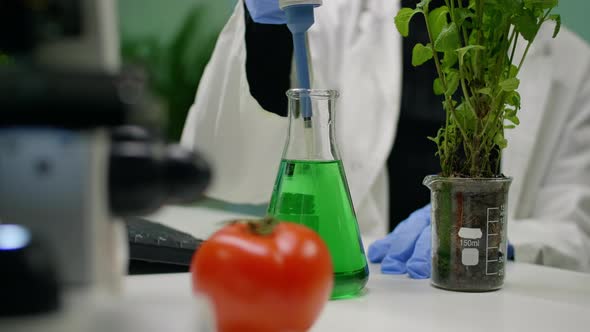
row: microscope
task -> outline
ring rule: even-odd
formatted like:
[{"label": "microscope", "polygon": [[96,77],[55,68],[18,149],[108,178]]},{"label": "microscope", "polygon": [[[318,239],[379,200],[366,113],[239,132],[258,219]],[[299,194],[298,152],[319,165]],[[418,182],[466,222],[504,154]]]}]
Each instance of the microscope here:
[{"label": "microscope", "polygon": [[[122,217],[150,214],[166,204],[195,202],[209,183],[211,172],[206,162],[196,153],[165,142],[154,134],[157,130],[148,126],[153,113],[150,108],[148,88],[140,76],[120,70],[116,7],[116,0],[0,0],[0,55],[5,54],[0,63],[0,290],[0,330],[7,326],[12,330],[35,331],[35,326],[22,325],[29,318],[54,312],[78,310],[71,303],[88,303],[89,294],[110,298],[108,307],[122,306],[115,300],[127,270],[127,236]],[[57,330],[67,330],[68,322],[55,325]],[[83,330],[101,330],[79,322]],[[48,329],[48,324],[39,324],[39,328]],[[66,315],[73,320],[81,319]]]}]

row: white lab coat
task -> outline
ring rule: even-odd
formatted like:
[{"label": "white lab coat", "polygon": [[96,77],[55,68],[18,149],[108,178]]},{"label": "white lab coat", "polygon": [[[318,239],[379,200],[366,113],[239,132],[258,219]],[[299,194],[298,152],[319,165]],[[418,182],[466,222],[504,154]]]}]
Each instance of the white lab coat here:
[{"label": "white lab coat", "polygon": [[[509,199],[509,239],[515,246],[517,260],[590,272],[590,47],[566,29],[553,41],[549,27],[542,31],[531,51],[521,75],[522,110],[520,114],[521,124],[517,129],[507,132],[509,147],[504,151],[503,172],[514,177]],[[337,89],[342,93],[337,108],[337,138],[362,234],[370,236],[385,235],[388,221],[388,185],[386,161],[394,140],[401,100],[401,38],[394,27],[393,18],[398,8],[398,0],[329,0],[316,10],[316,22],[308,34],[313,76],[312,87]],[[245,69],[246,52],[244,38],[245,29],[243,2],[239,1],[232,16],[221,33],[211,59],[201,80],[194,105],[190,109],[181,141],[184,146],[194,148],[205,154],[213,164],[216,177],[206,195],[228,202],[258,204],[269,200],[284,145],[288,120],[264,110],[250,94]]]}]

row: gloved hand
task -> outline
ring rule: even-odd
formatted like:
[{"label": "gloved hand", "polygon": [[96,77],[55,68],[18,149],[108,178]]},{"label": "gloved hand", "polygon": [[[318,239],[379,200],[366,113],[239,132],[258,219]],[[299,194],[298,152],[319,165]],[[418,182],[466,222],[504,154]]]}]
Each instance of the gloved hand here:
[{"label": "gloved hand", "polygon": [[[429,278],[431,274],[431,229],[430,225],[431,221],[430,215],[431,209],[431,205],[429,204],[424,207],[413,212],[407,219],[403,221],[389,234],[384,238],[376,241],[369,246],[368,255],[369,260],[373,263],[381,263],[381,269],[384,274],[403,274],[407,273],[411,278],[418,279],[422,279]],[[507,255],[509,260],[514,260],[514,247],[508,242]]]},{"label": "gloved hand", "polygon": [[279,7],[279,0],[245,0],[246,5],[249,12],[254,22],[258,23],[267,24],[286,24],[286,20],[285,13]]},{"label": "gloved hand", "polygon": [[431,221],[430,214],[431,208],[430,204],[422,208],[413,212],[408,218],[403,221],[389,234],[384,238],[376,241],[369,246],[368,255],[369,260],[373,263],[381,263],[381,271],[386,274],[403,274],[407,273],[411,278],[420,279],[429,278],[431,274],[431,229],[430,225]]}]

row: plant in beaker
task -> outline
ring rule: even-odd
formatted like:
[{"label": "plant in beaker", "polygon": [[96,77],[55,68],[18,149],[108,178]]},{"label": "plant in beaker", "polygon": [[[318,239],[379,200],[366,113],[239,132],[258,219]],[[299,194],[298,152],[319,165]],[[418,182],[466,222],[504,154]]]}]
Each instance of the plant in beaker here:
[{"label": "plant in beaker", "polygon": [[[501,153],[508,143],[503,132],[519,125],[520,96],[517,90],[520,83],[518,77],[529,50],[539,30],[544,23],[552,20],[556,22],[554,37],[559,31],[561,21],[559,15],[551,14],[559,0],[538,1],[488,0],[445,0],[443,5],[435,9],[430,6],[431,0],[422,0],[413,8],[401,8],[395,19],[396,27],[403,36],[408,36],[410,19],[415,15],[423,15],[430,43],[414,45],[412,62],[415,67],[433,60],[439,77],[433,82],[434,93],[442,96],[446,119],[445,123],[431,139],[436,145],[442,171],[441,175],[427,177],[424,182],[431,190],[433,239],[432,282],[435,286],[454,290],[479,291],[498,289],[503,285],[506,248],[506,215],[508,190],[511,180],[500,171]],[[526,44],[523,52],[518,52],[520,43]]]}]

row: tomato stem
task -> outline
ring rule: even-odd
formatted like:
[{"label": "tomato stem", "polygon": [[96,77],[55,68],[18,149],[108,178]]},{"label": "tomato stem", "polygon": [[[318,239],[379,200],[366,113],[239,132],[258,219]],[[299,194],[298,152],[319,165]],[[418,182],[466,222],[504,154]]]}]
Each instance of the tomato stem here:
[{"label": "tomato stem", "polygon": [[268,216],[260,220],[251,220],[246,223],[252,232],[258,235],[263,235],[263,236],[272,234],[274,229],[279,223],[279,221],[272,217]]}]

